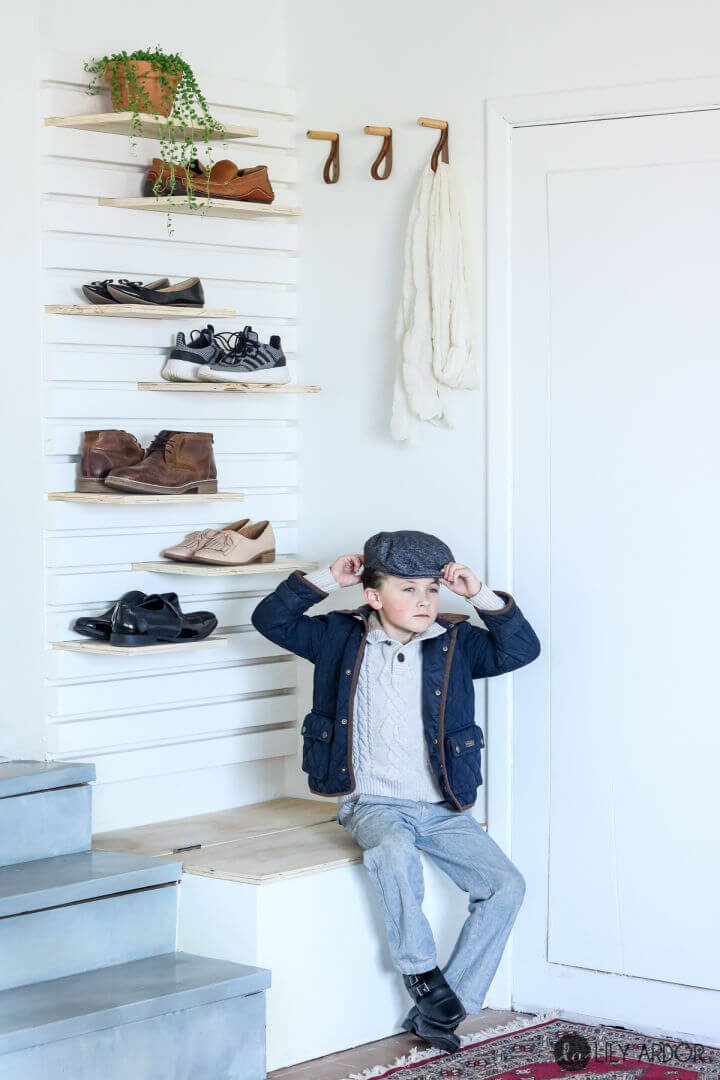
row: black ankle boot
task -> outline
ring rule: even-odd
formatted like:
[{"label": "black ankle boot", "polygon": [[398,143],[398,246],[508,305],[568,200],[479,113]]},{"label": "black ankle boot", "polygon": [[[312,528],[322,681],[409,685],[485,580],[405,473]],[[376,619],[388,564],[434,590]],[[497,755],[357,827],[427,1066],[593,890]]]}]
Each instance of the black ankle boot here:
[{"label": "black ankle boot", "polygon": [[438,966],[424,973],[403,974],[403,980],[417,1007],[419,1013],[429,1023],[445,1029],[454,1029],[467,1015],[466,1011],[445,978]]},{"label": "black ankle boot", "polygon": [[461,1045],[460,1040],[453,1030],[430,1023],[420,1014],[415,1004],[402,1024],[402,1028],[413,1033],[430,1045],[446,1051],[450,1054],[458,1051]]}]

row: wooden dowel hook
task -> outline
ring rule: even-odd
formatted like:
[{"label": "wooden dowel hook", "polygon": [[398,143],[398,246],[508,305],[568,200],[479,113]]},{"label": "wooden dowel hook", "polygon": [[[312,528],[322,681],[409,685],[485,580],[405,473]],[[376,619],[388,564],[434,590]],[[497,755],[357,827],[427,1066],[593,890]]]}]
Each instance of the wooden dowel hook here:
[{"label": "wooden dowel hook", "polygon": [[339,137],[338,132],[311,130],[307,130],[307,137],[314,140],[337,141]]},{"label": "wooden dowel hook", "polygon": [[[392,129],[389,127],[383,127],[368,125],[363,130],[367,134],[383,137],[383,143],[380,152],[374,161],[371,166],[371,175],[373,179],[380,180],[384,180],[389,177],[392,169],[393,158],[392,143]],[[384,170],[382,174],[379,171],[380,166],[384,161]]]},{"label": "wooden dowel hook", "polygon": [[330,141],[331,145],[331,149],[323,169],[323,178],[326,184],[334,184],[339,180],[340,172],[339,132],[335,132],[314,130],[308,130],[306,133],[308,138],[316,140]]},{"label": "wooden dowel hook", "polygon": [[448,141],[449,139],[449,125],[447,121],[434,119],[421,116],[418,120],[418,125],[428,128],[436,129],[441,131],[440,137],[433,152],[431,160],[431,169],[436,172],[438,161],[441,155],[444,163],[449,163]]}]

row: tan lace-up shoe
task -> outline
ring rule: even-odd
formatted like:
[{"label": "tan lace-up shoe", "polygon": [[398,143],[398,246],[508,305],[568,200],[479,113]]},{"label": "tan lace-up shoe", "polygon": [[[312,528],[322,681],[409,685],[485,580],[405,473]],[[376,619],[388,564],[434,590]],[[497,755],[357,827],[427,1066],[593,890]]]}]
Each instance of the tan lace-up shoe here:
[{"label": "tan lace-up shoe", "polygon": [[251,523],[239,531],[221,531],[192,556],[192,561],[223,566],[232,566],[245,565],[255,562],[274,562],[276,542],[272,527],[268,519],[259,522]]},{"label": "tan lace-up shoe", "polygon": [[194,554],[212,539],[224,531],[239,530],[250,523],[251,518],[246,518],[222,527],[220,530],[210,528],[199,531],[190,532],[180,543],[160,552],[164,557],[178,561],[191,561]]}]

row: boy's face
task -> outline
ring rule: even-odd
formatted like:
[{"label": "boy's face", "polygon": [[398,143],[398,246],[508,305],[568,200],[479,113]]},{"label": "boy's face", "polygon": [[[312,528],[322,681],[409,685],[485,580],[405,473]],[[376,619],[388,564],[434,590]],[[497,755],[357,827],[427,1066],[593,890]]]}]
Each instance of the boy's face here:
[{"label": "boy's face", "polygon": [[379,589],[365,589],[367,600],[376,611],[382,611],[384,620],[394,627],[410,633],[421,632],[435,621],[439,609],[441,585],[439,577],[411,578],[387,576]]}]

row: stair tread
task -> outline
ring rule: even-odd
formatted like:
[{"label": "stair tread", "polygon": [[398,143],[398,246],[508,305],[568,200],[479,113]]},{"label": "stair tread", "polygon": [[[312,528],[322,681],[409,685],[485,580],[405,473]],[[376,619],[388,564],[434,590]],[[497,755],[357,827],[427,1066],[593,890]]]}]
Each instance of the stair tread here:
[{"label": "stair tread", "polygon": [[0,991],[0,1054],[132,1022],[233,997],[244,996],[267,989],[272,981],[269,969],[183,953],[176,951],[65,977]]},{"label": "stair tread", "polygon": [[0,918],[32,911],[173,882],[179,880],[183,867],[179,861],[167,862],[132,853],[86,851],[77,853],[19,863],[0,868]]},{"label": "stair tread", "polygon": [[8,760],[0,759],[0,798],[79,784],[87,783],[95,779],[96,772],[95,765],[91,763],[53,762],[45,762],[34,760]]}]

